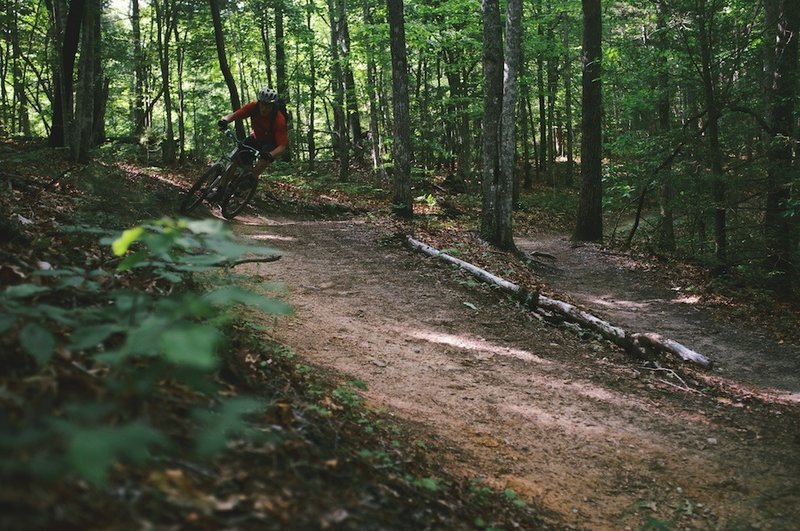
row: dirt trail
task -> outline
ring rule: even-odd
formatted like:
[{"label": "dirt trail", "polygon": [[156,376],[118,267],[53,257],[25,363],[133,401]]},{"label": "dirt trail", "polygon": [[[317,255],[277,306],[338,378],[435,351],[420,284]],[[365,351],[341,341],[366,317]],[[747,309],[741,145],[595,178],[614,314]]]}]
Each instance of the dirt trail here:
[{"label": "dirt trail", "polygon": [[[552,512],[555,527],[573,526],[584,529],[637,529],[652,518],[696,529],[734,528],[795,529],[800,521],[800,441],[798,404],[763,401],[753,396],[680,390],[681,381],[664,372],[648,368],[606,343],[581,341],[576,335],[544,324],[487,286],[475,287],[452,268],[382,240],[378,232],[363,221],[312,222],[266,217],[241,219],[236,231],[282,250],[284,257],[278,262],[250,267],[263,276],[286,283],[297,315],[278,321],[276,335],[308,363],[340,371],[346,379],[360,379],[368,385],[365,398],[418,428],[412,432],[429,435],[447,471],[458,476],[479,478],[494,487],[511,488],[525,500]],[[629,294],[609,294],[608,300],[637,300]],[[703,380],[704,374],[689,371],[682,377]],[[642,306],[636,316],[651,312],[650,306]]]},{"label": "dirt trail", "polygon": [[537,252],[552,256],[555,260],[543,259],[544,266],[538,272],[551,290],[589,309],[595,314],[631,332],[657,332],[701,353],[715,362],[713,372],[744,384],[766,389],[771,388],[800,402],[800,346],[774,341],[767,332],[723,321],[696,305],[697,297],[687,292],[687,283],[668,284],[653,271],[623,255],[607,252],[597,244],[572,243],[564,236],[551,234],[516,240],[520,249],[532,253]]}]

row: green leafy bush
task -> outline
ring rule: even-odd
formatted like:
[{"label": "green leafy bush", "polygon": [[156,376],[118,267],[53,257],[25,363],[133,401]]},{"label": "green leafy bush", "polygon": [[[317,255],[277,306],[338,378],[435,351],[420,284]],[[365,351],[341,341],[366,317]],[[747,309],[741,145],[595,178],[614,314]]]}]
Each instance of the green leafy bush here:
[{"label": "green leafy bush", "polygon": [[[272,250],[234,240],[221,222],[163,219],[126,230],[121,235],[103,241],[113,249],[115,267],[88,269],[69,267],[43,270],[0,292],[0,366],[7,378],[0,392],[0,474],[13,477],[48,478],[79,477],[97,486],[105,482],[115,463],[143,464],[154,456],[184,451],[190,445],[198,457],[212,457],[224,448],[229,438],[265,435],[247,426],[247,417],[265,407],[254,398],[222,397],[212,376],[220,364],[219,354],[225,345],[225,327],[234,320],[243,305],[272,314],[286,314],[291,310],[286,304],[242,288],[234,280],[232,266],[239,261],[269,256]],[[182,388],[187,415],[170,423],[150,412],[159,407],[165,386]],[[198,290],[198,279],[207,284]],[[187,431],[194,443],[186,443]]]}]

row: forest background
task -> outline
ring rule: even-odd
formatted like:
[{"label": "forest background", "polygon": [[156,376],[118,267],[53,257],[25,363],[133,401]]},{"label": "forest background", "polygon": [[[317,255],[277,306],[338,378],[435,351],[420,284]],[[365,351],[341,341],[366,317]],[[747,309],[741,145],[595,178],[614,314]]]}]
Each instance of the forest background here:
[{"label": "forest background", "polygon": [[[2,124],[5,135],[47,136],[53,146],[69,146],[76,160],[89,158],[91,148],[108,139],[128,139],[138,144],[141,157],[169,164],[204,159],[220,150],[221,140],[214,130],[215,119],[253,97],[261,86],[274,86],[288,101],[293,115],[292,146],[295,161],[313,172],[316,162],[334,160],[339,180],[350,178],[353,164],[368,168],[380,185],[392,178],[396,208],[411,211],[411,181],[417,191],[440,176],[451,191],[482,190],[482,234],[496,245],[511,248],[511,210],[536,179],[553,187],[553,196],[579,182],[582,186],[575,235],[578,239],[645,240],[654,251],[697,259],[722,271],[734,271],[766,279],[783,288],[795,282],[798,244],[796,181],[797,7],[786,1],[745,2],[716,0],[603,2],[510,1],[507,12],[493,1],[387,2],[189,2],[177,0],[117,2],[49,0],[35,3],[5,1],[2,49]],[[601,212],[615,221],[604,229]]]},{"label": "forest background", "polygon": [[[83,164],[102,156],[171,168],[200,165],[226,148],[216,129],[216,119],[254,97],[261,86],[273,86],[286,98],[292,115],[291,156],[284,165],[298,182],[328,173],[341,183],[355,183],[390,201],[396,214],[413,218],[416,205],[440,202],[441,208],[478,212],[474,229],[497,248],[513,250],[514,220],[543,205],[566,213],[575,239],[638,247],[662,257],[700,264],[722,281],[767,290],[770,297],[796,300],[800,237],[797,189],[798,2],[787,0],[506,1],[347,2],[343,0],[198,1],[3,0],[2,5],[0,124],[4,141],[44,141],[67,159]],[[134,422],[112,433],[77,429],[97,412],[75,419],[70,470],[101,483],[115,458],[141,459],[124,441],[136,440],[143,447],[160,444],[159,436]],[[11,318],[0,321],[6,340],[36,358],[19,370],[25,373],[49,362],[70,321],[53,311],[57,326],[25,326]],[[103,328],[72,330],[71,347],[81,350],[98,341],[112,344],[129,331],[105,323]],[[43,304],[39,287],[4,293],[3,308],[17,318],[26,312],[13,301]],[[234,424],[253,410],[253,403],[233,401],[220,409],[221,419]],[[16,449],[53,433],[31,425],[28,438],[3,443]],[[254,301],[240,292],[226,292],[229,301],[251,303],[279,313],[283,307]],[[150,243],[174,229],[166,221],[147,225]],[[173,346],[171,362],[181,362],[198,343]],[[107,444],[102,460],[91,454],[99,433]],[[202,243],[221,255],[230,250],[213,238]],[[9,189],[21,186],[19,177],[5,179]],[[199,235],[210,229],[193,225]]]}]

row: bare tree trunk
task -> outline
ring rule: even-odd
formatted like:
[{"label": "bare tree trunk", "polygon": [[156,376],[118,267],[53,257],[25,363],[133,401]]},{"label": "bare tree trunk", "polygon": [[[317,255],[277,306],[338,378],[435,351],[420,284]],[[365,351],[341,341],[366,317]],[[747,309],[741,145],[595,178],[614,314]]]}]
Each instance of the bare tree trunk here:
[{"label": "bare tree trunk", "polygon": [[[663,53],[659,63],[659,71],[658,75],[660,90],[658,101],[659,133],[666,135],[670,128],[670,110],[669,69],[668,60],[666,55],[668,44],[665,34],[666,30],[666,0],[659,0],[657,18],[657,33],[658,37],[657,48]],[[659,192],[659,202],[660,218],[657,245],[658,249],[664,252],[673,252],[675,248],[674,217],[673,213],[672,200],[674,193],[672,179],[672,164],[664,166],[662,180]]]},{"label": "bare tree trunk", "polygon": [[764,223],[767,253],[767,264],[776,273],[774,283],[777,288],[787,288],[790,293],[797,274],[794,252],[797,241],[798,224],[794,219],[796,215],[791,206],[793,184],[797,185],[796,170],[793,158],[793,143],[789,140],[792,136],[792,121],[796,108],[795,104],[798,72],[798,32],[800,28],[800,4],[795,0],[767,0],[767,9],[774,12],[776,24],[774,28],[767,28],[767,35],[774,35],[773,62],[774,70],[766,74],[772,76],[770,106],[767,120],[773,136],[768,154],[768,188]]},{"label": "bare tree trunk", "polygon": [[349,176],[349,169],[350,157],[348,131],[345,109],[345,96],[342,61],[339,51],[339,35],[341,18],[345,15],[337,10],[340,4],[335,0],[329,0],[328,3],[331,35],[330,39],[331,61],[331,82],[333,86],[333,96],[334,130],[333,147],[338,159],[338,177],[340,181],[346,181]]},{"label": "bare tree trunk", "polygon": [[484,80],[482,148],[482,212],[480,232],[483,238],[491,242],[497,233],[496,203],[498,184],[500,177],[500,161],[499,156],[500,132],[503,90],[503,53],[502,30],[498,0],[482,0],[483,40],[483,68]]},{"label": "bare tree trunk", "polygon": [[82,25],[82,32],[75,114],[75,126],[70,139],[71,157],[78,162],[88,162],[90,150],[93,146],[94,105],[95,85],[98,81],[97,77],[95,57],[99,43],[99,28],[94,24],[95,13],[99,14],[99,0],[87,0],[84,12],[84,19]]},{"label": "bare tree trunk", "polygon": [[602,29],[601,0],[582,0],[584,35],[583,33],[582,116],[581,173],[582,181],[576,227],[573,238],[579,241],[601,241],[603,234],[602,205],[602,169],[601,165],[602,143],[601,116],[602,103],[601,76],[601,43]]},{"label": "bare tree trunk", "polygon": [[[377,81],[375,61],[374,57],[375,51],[372,42],[368,39],[366,43],[366,55],[367,63],[366,67],[367,79],[367,88],[369,107],[369,132],[371,147],[371,155],[373,167],[373,171],[377,171],[379,176],[383,180],[387,177],[383,165],[381,151],[381,139],[378,125],[379,115],[379,107],[377,93]],[[364,24],[371,28],[373,22],[372,13],[372,9],[368,1],[363,0],[363,14]]]},{"label": "bare tree trunk", "polygon": [[354,155],[359,161],[363,161],[363,134],[360,121],[356,91],[355,79],[350,60],[351,45],[347,15],[347,5],[346,0],[336,0],[338,5],[337,10],[341,15],[338,34],[342,63],[342,67],[347,120]]},{"label": "bare tree trunk", "polygon": [[162,162],[169,164],[174,163],[176,158],[174,131],[172,121],[172,105],[170,75],[170,41],[172,33],[172,27],[175,22],[175,0],[152,0],[156,13],[157,37],[162,86],[165,116],[165,134],[162,146]]},{"label": "bare tree trunk", "polygon": [[496,233],[492,242],[501,250],[516,250],[513,238],[513,194],[516,169],[516,119],[517,97],[517,80],[521,43],[522,0],[508,0],[507,5],[505,32],[504,69],[503,95],[501,117],[501,143],[500,166],[501,175],[498,184],[496,206]]},{"label": "bare tree trunk", "polygon": [[11,15],[13,19],[10,30],[11,35],[12,65],[12,83],[16,105],[17,115],[13,117],[12,123],[13,131],[17,130],[26,136],[30,136],[30,125],[28,113],[28,105],[26,92],[24,78],[20,64],[22,60],[22,55],[19,42],[19,26],[18,19],[19,11],[17,8],[18,0],[15,0]]},{"label": "bare tree trunk", "polygon": [[[537,60],[537,87],[538,93],[539,129],[540,137],[539,144],[538,173],[542,175],[549,170],[548,162],[548,155],[547,132],[548,126],[546,109],[544,81],[544,54],[539,52]],[[541,41],[544,41],[544,26],[540,20],[537,30],[538,36]],[[538,0],[538,5],[539,17],[543,19],[543,9],[542,0]]]},{"label": "bare tree trunk", "polygon": [[284,97],[288,97],[288,82],[286,74],[286,53],[284,29],[284,13],[285,9],[284,0],[275,0],[275,49],[276,87],[279,94]]},{"label": "bare tree trunk", "polygon": [[[177,65],[178,113],[178,144],[179,158],[180,162],[184,162],[186,158],[185,147],[186,142],[185,121],[185,94],[183,80],[183,75],[185,51],[185,39],[181,40],[178,29],[177,23],[173,26],[177,55]],[[183,33],[185,38],[186,32]]]},{"label": "bare tree trunk", "polygon": [[712,47],[712,31],[715,13],[707,13],[705,0],[703,0],[697,13],[698,36],[700,48],[701,72],[705,105],[708,110],[708,124],[706,132],[708,155],[711,172],[711,190],[714,207],[714,225],[715,257],[718,263],[718,269],[722,270],[726,269],[727,259],[726,184],[724,180],[721,149],[719,138],[719,128],[720,110],[717,103],[717,71],[715,65],[714,51]]},{"label": "bare tree trunk", "polygon": [[[557,121],[555,116],[558,85],[558,74],[560,57],[553,52],[549,52],[547,59],[546,77],[547,87],[547,119],[548,125],[546,138],[547,142],[548,166],[554,185],[557,181],[555,160],[558,154],[556,142],[556,125]],[[548,27],[546,34],[547,50],[556,50],[556,40],[553,25]],[[552,6],[550,0],[547,3],[548,12],[552,12]]]},{"label": "bare tree trunk", "polygon": [[448,174],[448,185],[453,191],[462,192],[466,190],[466,184],[470,175],[470,138],[469,115],[468,110],[463,103],[454,103],[466,101],[466,85],[463,81],[467,78],[462,72],[456,59],[461,50],[444,50],[445,64],[444,68],[449,88],[451,100],[453,101],[449,114],[455,122],[445,129],[453,136],[451,144],[456,161],[455,171]]},{"label": "bare tree trunk", "polygon": [[571,56],[569,48],[569,36],[570,22],[568,13],[564,12],[562,16],[564,59],[564,69],[565,103],[566,150],[567,164],[565,172],[565,185],[571,188],[574,184],[574,141],[572,107],[571,60]]},{"label": "bare tree trunk", "polygon": [[134,98],[133,117],[134,127],[133,131],[134,135],[137,139],[141,137],[145,129],[145,113],[144,94],[145,74],[146,70],[141,38],[139,0],[131,0],[131,16],[133,49],[134,71]]},{"label": "bare tree trunk", "polygon": [[106,139],[105,123],[106,123],[105,115],[109,93],[110,80],[105,77],[103,72],[102,41],[102,2],[93,13],[91,23],[94,27],[94,31],[96,36],[95,51],[93,58],[94,63],[93,68],[95,79],[93,90],[93,113],[92,136],[91,143],[92,147],[101,145]]},{"label": "bare tree trunk", "polygon": [[57,56],[53,73],[54,82],[53,87],[53,116],[50,137],[50,145],[56,147],[66,146],[66,140],[69,132],[73,126],[74,115],[73,108],[73,76],[79,41],[81,25],[86,7],[86,0],[72,0],[67,7],[66,0],[47,0],[54,29],[54,43]]},{"label": "bare tree trunk", "polygon": [[[229,91],[232,110],[240,109],[241,105],[235,81],[231,73],[228,63],[225,48],[219,5],[219,0],[210,0],[211,11],[214,28],[217,53],[220,65],[220,69],[222,73]],[[236,121],[236,127],[237,135],[242,138],[246,132],[241,121]]]},{"label": "bare tree trunk", "polygon": [[403,4],[403,0],[387,0],[391,55],[392,59],[393,131],[393,189],[393,209],[396,215],[408,218],[413,217],[413,210],[411,190],[411,153],[409,111],[408,71]]},{"label": "bare tree trunk", "polygon": [[[519,105],[520,111],[520,120],[522,127],[521,133],[522,137],[524,173],[522,188],[529,190],[532,186],[532,166],[530,161],[532,156],[530,148],[531,141],[535,142],[535,131],[531,128],[532,123],[530,115],[530,87],[527,83],[522,86],[522,92]],[[525,62],[521,57],[521,71],[525,71]],[[519,199],[519,190],[515,196],[515,205]],[[537,156],[534,151],[533,156]]]},{"label": "bare tree trunk", "polygon": [[316,64],[315,41],[313,37],[312,19],[312,15],[314,7],[313,0],[308,0],[307,7],[307,28],[312,38],[308,39],[309,75],[309,100],[308,127],[307,138],[309,161],[309,166],[313,171],[316,155],[315,131],[316,109],[316,99],[317,95],[316,90]]},{"label": "bare tree trunk", "polygon": [[271,87],[273,86],[272,70],[272,52],[270,44],[269,25],[268,11],[265,6],[259,13],[259,22],[264,54],[265,54],[265,66],[267,81],[267,85]]}]

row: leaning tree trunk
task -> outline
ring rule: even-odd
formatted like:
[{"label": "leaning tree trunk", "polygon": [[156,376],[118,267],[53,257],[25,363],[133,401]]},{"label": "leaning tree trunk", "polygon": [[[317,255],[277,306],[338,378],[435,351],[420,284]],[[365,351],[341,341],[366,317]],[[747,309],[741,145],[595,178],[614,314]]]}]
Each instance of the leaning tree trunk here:
[{"label": "leaning tree trunk", "polygon": [[408,68],[405,35],[403,0],[387,0],[391,55],[392,59],[393,130],[393,190],[393,209],[396,215],[408,218],[413,217],[413,210],[410,179],[411,167],[411,153],[409,113]]},{"label": "leaning tree trunk", "polygon": [[[210,0],[210,4],[214,29],[216,46],[220,68],[229,91],[230,99],[232,110],[240,109],[241,104],[235,81],[232,75],[228,64],[223,35],[219,4],[219,0]],[[237,121],[236,126],[237,135],[244,138],[245,132],[244,126],[241,121]]]},{"label": "leaning tree trunk", "polygon": [[602,151],[601,120],[602,99],[601,82],[601,47],[602,25],[600,0],[582,0],[584,33],[583,37],[582,114],[581,167],[581,188],[576,227],[573,238],[579,241],[601,241],[603,236],[601,155]]}]

